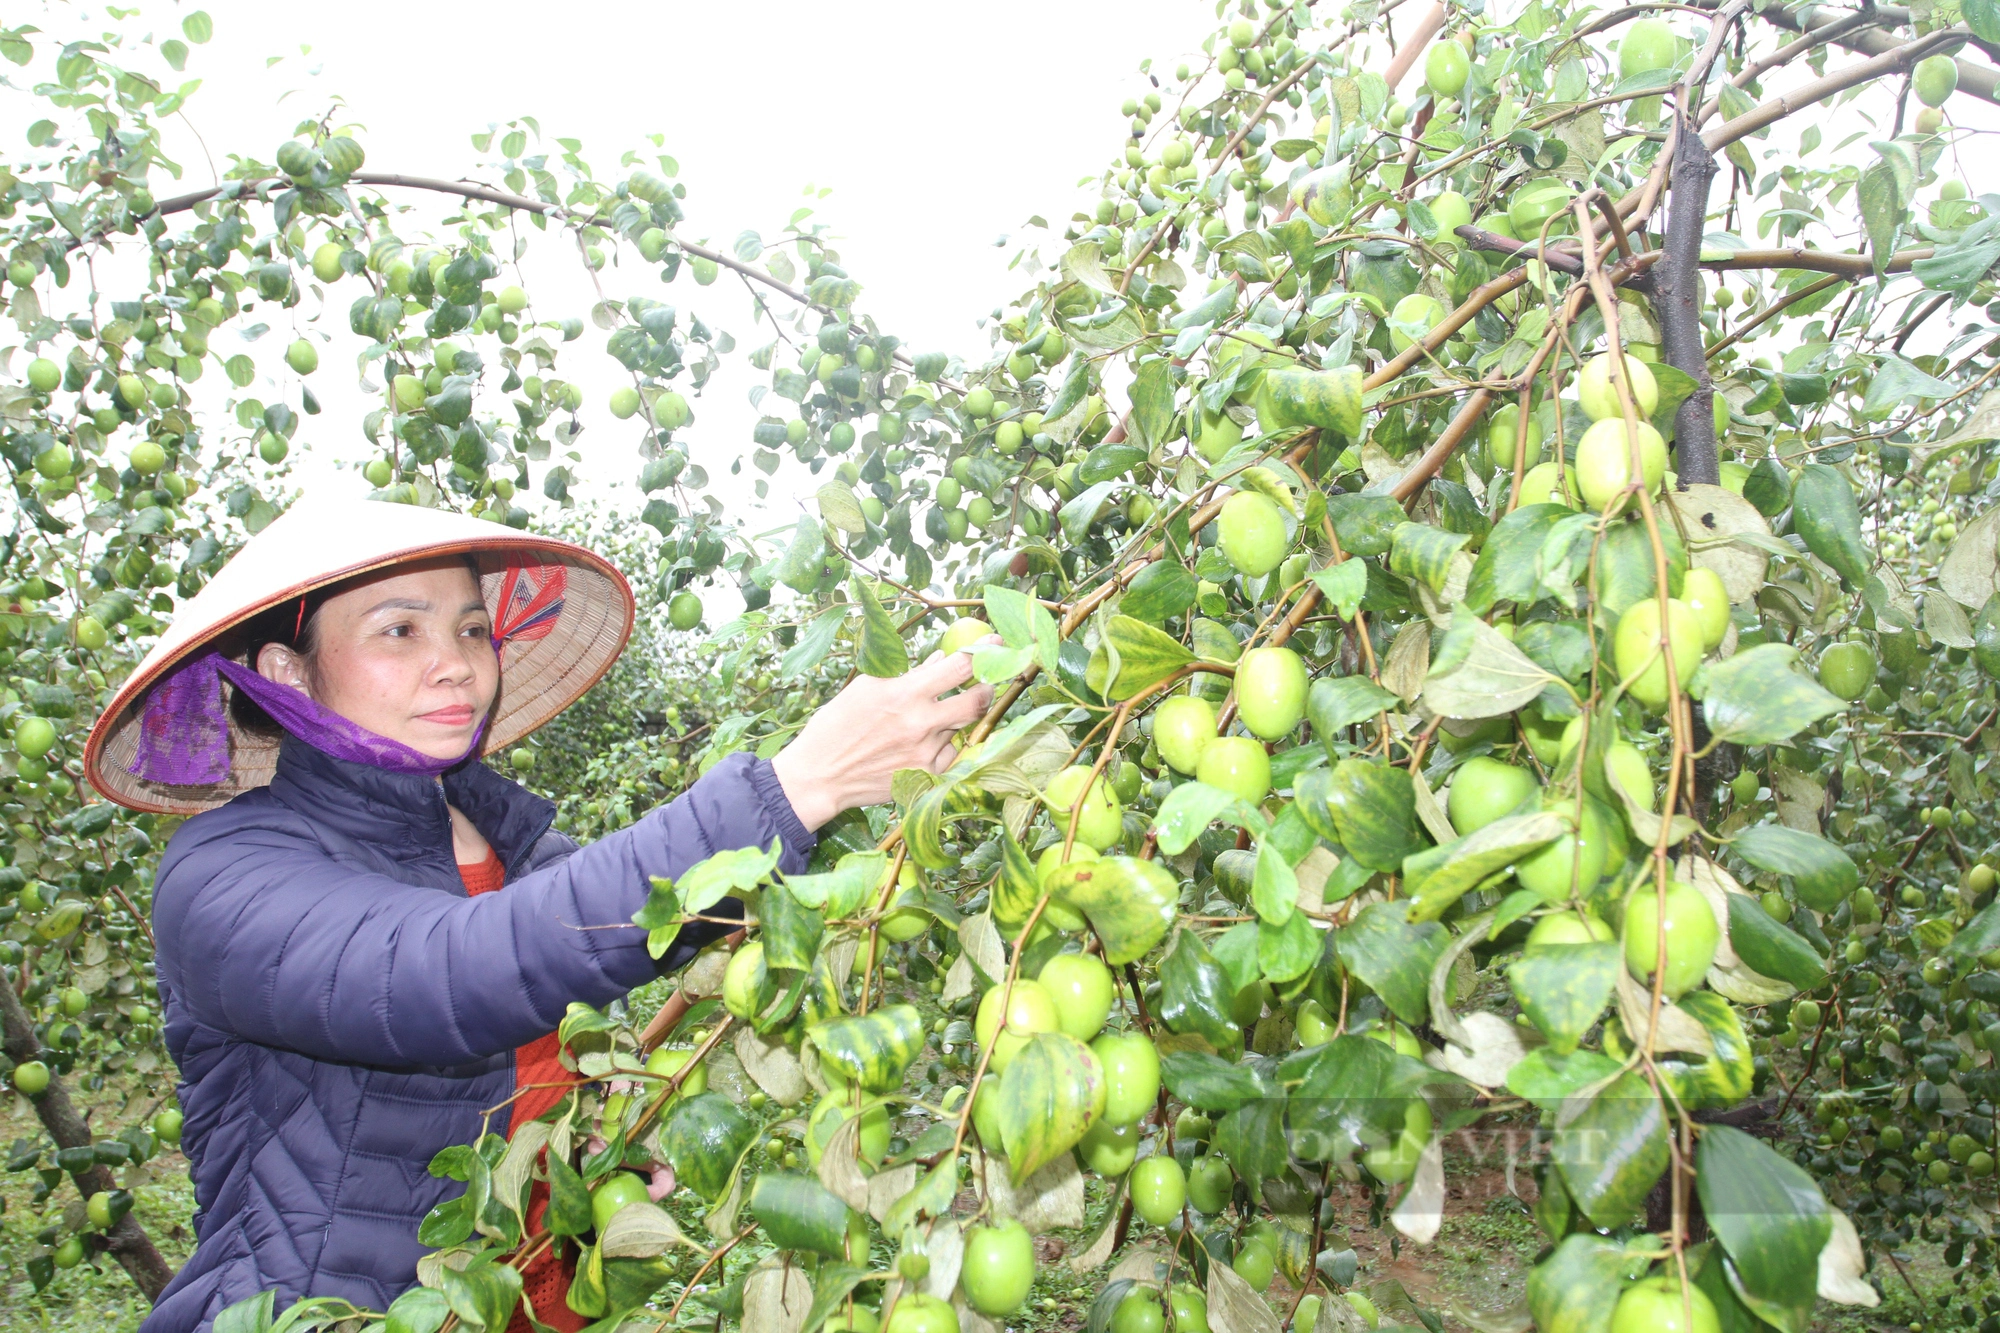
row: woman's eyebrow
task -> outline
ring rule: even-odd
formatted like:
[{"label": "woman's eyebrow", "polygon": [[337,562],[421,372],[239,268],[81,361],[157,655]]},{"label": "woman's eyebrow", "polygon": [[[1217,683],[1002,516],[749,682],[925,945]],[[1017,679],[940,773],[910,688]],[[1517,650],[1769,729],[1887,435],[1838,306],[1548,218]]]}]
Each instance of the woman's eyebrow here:
[{"label": "woman's eyebrow", "polygon": [[461,609],[460,615],[479,613],[486,613],[488,609],[483,600],[475,600],[464,605]]},{"label": "woman's eyebrow", "polygon": [[399,610],[419,612],[427,612],[433,609],[432,604],[425,600],[402,598],[390,598],[382,601],[368,608],[364,615],[371,615],[387,610]]}]

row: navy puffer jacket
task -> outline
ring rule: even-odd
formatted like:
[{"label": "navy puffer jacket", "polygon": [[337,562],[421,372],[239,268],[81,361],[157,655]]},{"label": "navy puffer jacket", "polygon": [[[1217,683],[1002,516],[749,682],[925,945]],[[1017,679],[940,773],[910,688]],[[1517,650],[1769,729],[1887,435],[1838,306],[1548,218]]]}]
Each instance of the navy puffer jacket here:
[{"label": "navy puffer jacket", "polygon": [[[182,1074],[183,1144],[195,1180],[197,1249],[142,1326],[142,1333],[194,1333],[229,1305],[275,1287],[282,1306],[304,1295],[333,1295],[380,1310],[415,1281],[420,1219],[464,1186],[426,1172],[436,1151],[477,1138],[484,1114],[512,1094],[514,1048],[553,1031],[573,1000],[601,1005],[683,963],[724,928],[696,922],[661,961],[649,957],[641,929],[581,929],[626,923],[648,896],[650,875],[675,876],[716,851],[784,841],[783,869],[801,870],[815,840],[794,814],[769,764],[741,754],[723,760],[675,802],[584,849],[551,830],[554,806],[476,762],[435,781],[342,761],[287,739],[272,783],[189,820],[173,837],[158,869],[153,912],[167,1045]],[[508,867],[506,890],[468,899],[455,863],[446,800],[469,816]],[[500,1110],[490,1128],[506,1134],[509,1115]]]}]

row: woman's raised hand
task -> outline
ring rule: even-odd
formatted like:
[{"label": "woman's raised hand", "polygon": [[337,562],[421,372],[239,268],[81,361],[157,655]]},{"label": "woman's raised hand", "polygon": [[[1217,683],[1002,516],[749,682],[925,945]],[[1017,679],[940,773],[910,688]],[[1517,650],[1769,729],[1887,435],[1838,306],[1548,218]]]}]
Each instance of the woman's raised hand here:
[{"label": "woman's raised hand", "polygon": [[969,652],[935,655],[899,678],[858,677],[809,719],[800,733],[773,761],[773,768],[798,818],[810,829],[816,829],[844,810],[890,800],[892,777],[900,768],[942,772],[956,759],[953,734],[978,719],[990,705],[993,687],[979,684],[947,698],[941,697],[971,680],[973,670]]}]

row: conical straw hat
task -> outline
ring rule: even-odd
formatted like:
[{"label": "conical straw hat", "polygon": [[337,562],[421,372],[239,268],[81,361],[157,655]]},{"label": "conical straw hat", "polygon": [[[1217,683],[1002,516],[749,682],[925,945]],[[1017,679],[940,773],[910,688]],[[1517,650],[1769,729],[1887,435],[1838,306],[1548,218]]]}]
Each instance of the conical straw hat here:
[{"label": "conical straw hat", "polygon": [[216,647],[232,630],[272,607],[357,575],[439,555],[470,554],[481,569],[483,593],[498,625],[509,618],[498,602],[506,589],[520,612],[530,596],[560,579],[556,599],[545,596],[528,632],[504,642],[499,700],[484,737],[484,754],[504,748],[537,729],[589,689],[610,667],[631,634],[636,606],[627,581],[609,561],[574,544],[447,511],[376,502],[297,505],[256,536],[193,598],[183,604],[172,625],[117,693],[91,730],[84,756],[86,777],[102,795],[132,810],[195,814],[271,781],[279,744],[229,723],[230,773],[221,783],[196,787],[159,784],[133,773],[147,694],[176,668]]}]

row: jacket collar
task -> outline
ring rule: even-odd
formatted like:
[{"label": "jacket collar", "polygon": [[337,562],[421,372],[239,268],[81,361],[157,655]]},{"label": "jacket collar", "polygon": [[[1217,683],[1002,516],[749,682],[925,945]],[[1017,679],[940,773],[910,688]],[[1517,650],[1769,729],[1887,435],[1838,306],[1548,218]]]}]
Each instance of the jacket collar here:
[{"label": "jacket collar", "polygon": [[452,840],[447,803],[463,812],[499,855],[511,874],[552,826],[555,810],[553,803],[530,792],[474,759],[444,774],[441,782],[423,775],[398,773],[335,757],[289,735],[282,741],[271,791],[286,804],[308,815],[326,819],[346,835],[395,850],[449,854]]}]

